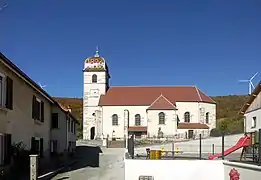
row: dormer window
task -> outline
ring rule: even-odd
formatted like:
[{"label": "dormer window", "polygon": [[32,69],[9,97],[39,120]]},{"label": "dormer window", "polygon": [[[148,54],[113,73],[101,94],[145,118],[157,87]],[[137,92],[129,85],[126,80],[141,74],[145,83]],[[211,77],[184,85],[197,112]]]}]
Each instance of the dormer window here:
[{"label": "dormer window", "polygon": [[97,83],[97,76],[98,75],[94,74],[92,76],[92,83]]}]

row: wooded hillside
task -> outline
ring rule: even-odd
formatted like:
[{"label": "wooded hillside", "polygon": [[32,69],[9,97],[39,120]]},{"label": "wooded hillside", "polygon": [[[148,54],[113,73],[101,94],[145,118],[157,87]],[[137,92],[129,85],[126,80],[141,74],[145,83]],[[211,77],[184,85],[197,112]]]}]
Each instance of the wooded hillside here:
[{"label": "wooded hillside", "polygon": [[[245,103],[248,97],[249,96],[241,95],[231,95],[227,96],[220,96],[212,97],[213,99],[217,104],[217,110],[216,114],[218,119],[217,128],[228,132],[229,133],[234,133],[243,132],[243,121],[242,116],[239,116],[238,113],[243,104]],[[82,118],[83,114],[82,107],[82,103],[83,103],[81,98],[67,98],[55,97],[55,99],[65,107],[69,106],[72,108],[72,112],[79,121],[82,126]],[[78,137],[81,137],[82,131],[81,133],[82,129],[80,125],[78,128]]]}]

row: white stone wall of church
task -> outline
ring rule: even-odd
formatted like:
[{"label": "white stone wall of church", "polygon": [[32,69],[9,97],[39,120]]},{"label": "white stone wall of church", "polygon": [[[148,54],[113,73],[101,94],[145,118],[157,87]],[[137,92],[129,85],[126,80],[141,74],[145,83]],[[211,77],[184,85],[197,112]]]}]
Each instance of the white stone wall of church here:
[{"label": "white stone wall of church", "polygon": [[92,83],[92,75],[95,74],[97,75],[97,83],[95,84],[101,84],[99,83],[105,84],[106,82],[106,72],[84,72],[84,84],[88,83]]},{"label": "white stone wall of church", "polygon": [[97,107],[86,107],[83,109],[85,109],[83,113],[84,120],[83,123],[83,133],[84,139],[90,139],[90,129],[94,126],[97,133],[97,129],[96,125],[97,127],[95,112],[101,108]]},{"label": "white stone wall of church", "polygon": [[[96,110],[99,110],[98,103],[99,103],[100,95],[105,94],[106,90],[106,72],[84,72],[84,84],[83,103],[83,138],[86,139],[90,139],[90,131],[91,127],[93,127],[97,126],[96,122],[95,121],[95,116],[93,116]],[[92,77],[93,73],[97,75],[97,83],[92,83]]]},{"label": "white stone wall of church", "polygon": [[[129,112],[129,126],[135,126],[135,116],[136,114],[140,114],[141,118],[141,126],[147,126],[147,117],[146,108],[147,110],[148,106],[104,106],[102,107],[103,129],[102,127],[104,136],[105,136],[109,135],[109,137],[113,137],[112,136],[113,129],[115,132],[115,137],[120,137],[120,138],[124,137],[124,110],[128,110]],[[118,116],[118,120],[119,124],[117,126],[113,126],[112,123],[112,116],[113,114],[117,114]]]},{"label": "white stone wall of church", "polygon": [[205,112],[203,118],[203,123],[206,123],[206,112],[209,112],[209,121],[208,125],[210,128],[211,129],[216,128],[216,104],[204,103],[203,104],[202,102],[198,104],[202,107],[203,107]]},{"label": "white stone wall of church", "polygon": [[[154,134],[152,133],[158,132],[158,114],[160,111],[153,113],[153,115],[149,115],[150,118],[154,119],[153,123],[156,123],[151,125],[149,124],[152,123],[147,121],[148,114],[147,114],[146,110],[149,106],[102,106],[102,121],[103,126],[102,128],[104,136],[109,135],[110,138],[114,129],[116,137],[124,137],[124,110],[129,110],[129,126],[135,126],[135,114],[141,114],[141,126],[148,126],[148,132]],[[199,122],[205,123],[206,112],[209,112],[209,124],[210,129],[215,128],[216,126],[216,105],[208,103],[188,102],[177,102],[176,104],[178,109],[176,112],[179,116],[180,122],[184,122],[184,113],[188,111],[191,115],[191,122],[196,123],[201,123]],[[112,115],[117,113],[118,117],[119,125],[117,126],[112,126]],[[165,129],[165,134],[172,134],[173,131],[175,131],[174,127],[169,127],[169,130]],[[203,108],[204,112],[201,117],[199,108]],[[185,130],[178,130],[178,132],[185,132]]]},{"label": "white stone wall of church", "polygon": [[[148,136],[151,137],[156,136],[157,138],[159,129],[160,127],[164,137],[169,136],[167,137],[172,137],[176,134],[177,130],[177,119],[176,112],[173,110],[149,110],[148,113]],[[165,124],[159,124],[159,113],[162,112],[165,114]]]},{"label": "white stone wall of church", "polygon": [[[199,102],[201,103],[195,102],[177,102],[176,105],[178,110],[177,111],[177,115],[179,116],[180,122],[184,122],[184,114],[185,112],[189,112],[190,114],[190,122],[193,123],[206,123],[206,113],[209,112],[209,122],[208,124],[210,128],[211,129],[216,127],[216,104],[205,103]],[[202,108],[202,111],[200,111],[200,108]]]}]

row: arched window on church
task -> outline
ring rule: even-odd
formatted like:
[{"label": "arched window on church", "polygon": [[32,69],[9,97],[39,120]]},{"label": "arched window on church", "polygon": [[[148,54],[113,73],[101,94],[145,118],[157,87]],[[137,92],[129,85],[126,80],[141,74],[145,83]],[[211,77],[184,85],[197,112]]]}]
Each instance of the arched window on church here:
[{"label": "arched window on church", "polygon": [[118,115],[117,114],[113,114],[112,117],[112,124],[113,126],[117,126],[118,124]]},{"label": "arched window on church", "polygon": [[158,114],[159,118],[159,124],[165,124],[165,114],[162,112],[161,112]]},{"label": "arched window on church", "polygon": [[185,112],[184,115],[184,122],[185,122],[189,123],[190,121],[190,112]]},{"label": "arched window on church", "polygon": [[206,118],[205,121],[207,125],[209,122],[209,112],[207,112],[206,114]]},{"label": "arched window on church", "polygon": [[97,83],[97,76],[98,75],[94,74],[92,76],[92,83]]},{"label": "arched window on church", "polygon": [[141,124],[141,118],[140,114],[136,114],[135,117],[135,124],[136,126],[140,126]]}]

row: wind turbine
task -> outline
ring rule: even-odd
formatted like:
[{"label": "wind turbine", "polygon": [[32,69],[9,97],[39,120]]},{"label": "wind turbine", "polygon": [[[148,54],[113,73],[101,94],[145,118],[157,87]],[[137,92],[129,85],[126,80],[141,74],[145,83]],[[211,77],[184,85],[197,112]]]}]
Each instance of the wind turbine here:
[{"label": "wind turbine", "polygon": [[46,87],[48,85],[41,85],[40,81],[38,84],[39,84],[39,85],[42,89]]},{"label": "wind turbine", "polygon": [[253,79],[257,76],[258,72],[256,73],[248,80],[239,80],[239,82],[248,82],[249,84],[249,94],[253,93],[252,92],[252,87],[254,90],[255,87],[253,83],[252,82]]},{"label": "wind turbine", "polygon": [[4,4],[4,6],[0,7],[0,12],[4,9],[8,7],[8,4]]}]

